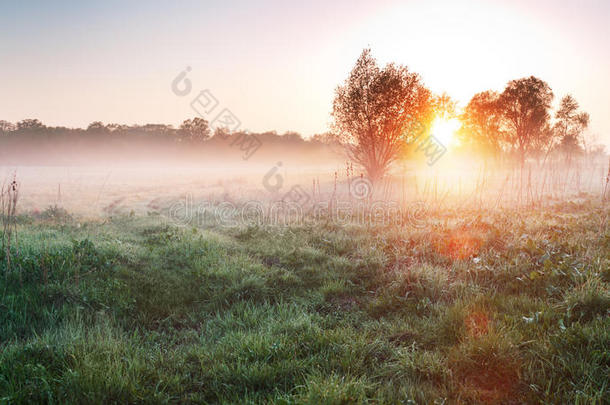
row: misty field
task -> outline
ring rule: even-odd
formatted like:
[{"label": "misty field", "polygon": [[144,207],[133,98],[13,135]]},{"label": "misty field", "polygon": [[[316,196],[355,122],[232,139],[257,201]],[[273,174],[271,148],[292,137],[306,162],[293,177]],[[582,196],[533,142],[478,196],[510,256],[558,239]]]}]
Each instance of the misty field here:
[{"label": "misty field", "polygon": [[342,223],[318,218],[315,223],[276,225],[200,226],[173,222],[158,213],[139,214],[126,210],[90,220],[57,206],[21,212],[16,218],[18,241],[12,248],[9,270],[4,250],[0,255],[0,381],[1,403],[328,403],[547,403],[602,404],[608,400],[610,360],[610,236],[607,223],[609,208],[595,195],[581,193],[579,198],[549,204],[543,210],[532,207],[484,209],[477,207],[428,211],[425,226],[364,223]]},{"label": "misty field", "polygon": [[125,1],[0,2],[0,258],[0,404],[209,404],[610,405],[610,101],[610,0],[380,1],[229,1],[131,2]]}]

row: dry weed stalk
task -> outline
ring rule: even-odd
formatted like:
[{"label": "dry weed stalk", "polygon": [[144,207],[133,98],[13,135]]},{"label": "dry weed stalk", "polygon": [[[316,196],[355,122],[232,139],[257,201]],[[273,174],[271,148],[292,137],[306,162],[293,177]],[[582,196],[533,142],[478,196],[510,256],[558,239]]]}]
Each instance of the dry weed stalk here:
[{"label": "dry weed stalk", "polygon": [[605,202],[606,200],[606,194],[608,191],[608,183],[610,183],[610,159],[608,159],[608,174],[606,174],[606,183],[604,186],[604,192],[602,195],[602,201]]},{"label": "dry weed stalk", "polygon": [[605,234],[608,218],[608,212],[606,208],[606,195],[610,181],[610,159],[609,157],[608,171],[606,176],[605,183],[602,196],[602,201],[600,227],[599,233],[600,237]]},{"label": "dry weed stalk", "polygon": [[17,243],[16,212],[19,195],[19,184],[17,181],[16,174],[13,174],[12,179],[9,183],[5,181],[0,188],[0,217],[2,221],[2,244],[5,254],[7,265],[7,270],[9,270],[11,265],[11,249],[12,245]]}]

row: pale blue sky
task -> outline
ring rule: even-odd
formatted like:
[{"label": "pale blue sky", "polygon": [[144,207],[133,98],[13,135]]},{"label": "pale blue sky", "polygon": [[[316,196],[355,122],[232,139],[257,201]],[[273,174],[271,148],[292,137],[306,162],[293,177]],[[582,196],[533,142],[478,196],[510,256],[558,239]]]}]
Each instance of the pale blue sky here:
[{"label": "pale blue sky", "polygon": [[224,106],[231,108],[248,130],[295,130],[307,135],[326,130],[334,89],[346,76],[363,47],[370,46],[381,62],[397,61],[420,73],[427,85],[437,92],[444,91],[464,104],[476,92],[490,88],[500,90],[508,80],[534,74],[549,82],[558,99],[569,91],[593,117],[591,131],[610,145],[610,43],[610,1],[376,1],[340,1],[178,2],[147,1],[137,2],[0,1],[0,119],[15,121],[34,116],[51,125],[84,126],[95,120],[132,124],[152,122],[176,124],[193,115],[188,103],[192,97],[179,98],[169,90],[172,79],[187,66],[192,66],[190,77],[195,91],[209,88]]}]

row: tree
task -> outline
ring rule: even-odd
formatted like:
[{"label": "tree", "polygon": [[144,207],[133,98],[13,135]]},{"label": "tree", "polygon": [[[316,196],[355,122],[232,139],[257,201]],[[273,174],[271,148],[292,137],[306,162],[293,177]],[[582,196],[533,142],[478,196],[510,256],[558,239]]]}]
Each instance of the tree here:
[{"label": "tree", "polygon": [[18,122],[17,125],[17,130],[22,131],[38,131],[46,128],[46,127],[42,122],[37,119],[25,119],[23,120]]},{"label": "tree", "polygon": [[326,132],[324,133],[316,134],[311,137],[311,142],[313,142],[325,145],[338,145],[341,143],[341,139],[335,134],[331,132]]},{"label": "tree", "polygon": [[90,124],[89,125],[86,130],[87,132],[96,133],[106,133],[111,131],[100,121],[95,121]]},{"label": "tree", "polygon": [[4,120],[0,120],[0,134],[11,132],[17,129],[16,125],[10,122]]},{"label": "tree", "polygon": [[118,132],[126,131],[130,128],[126,125],[114,123],[109,123],[111,124],[106,125],[106,127],[111,133]]},{"label": "tree", "polygon": [[378,66],[369,49],[365,49],[360,56],[345,83],[337,88],[333,105],[332,115],[334,120],[333,127],[347,148],[349,158],[364,168],[370,180],[375,182],[382,178],[392,164],[399,156],[408,139],[404,139],[409,129],[425,117],[431,108],[431,93],[421,82],[419,75],[411,72],[404,66],[389,64],[382,68]]},{"label": "tree", "polygon": [[598,134],[589,131],[584,133],[582,137],[582,142],[585,154],[588,155],[595,155],[596,151],[600,150],[599,146],[604,146],[599,144],[599,138]]},{"label": "tree", "polygon": [[225,140],[229,137],[231,136],[231,131],[227,128],[220,126],[215,128],[212,139],[216,139]]},{"label": "tree", "polygon": [[589,124],[590,118],[588,113],[584,112],[578,112],[579,104],[570,94],[562,98],[559,108],[555,115],[556,122],[553,129],[560,143],[560,148],[569,155],[580,150],[583,142],[582,134]]},{"label": "tree", "polygon": [[434,96],[431,101],[435,112],[435,116],[444,119],[449,119],[455,116],[455,112],[457,107],[457,104],[448,94],[444,93],[438,96]]},{"label": "tree", "polygon": [[505,134],[502,128],[502,113],[498,105],[499,93],[492,91],[485,91],[474,95],[465,108],[460,118],[462,125],[460,131],[460,135],[463,144],[468,145],[482,152],[497,156],[502,152]]},{"label": "tree", "polygon": [[283,142],[287,142],[297,144],[304,142],[304,140],[301,135],[297,132],[291,131],[289,131],[284,134],[283,134],[281,138]]},{"label": "tree", "polygon": [[181,135],[186,139],[190,141],[204,141],[210,137],[211,131],[207,120],[197,117],[185,120],[181,125],[180,128]]},{"label": "tree", "polygon": [[552,131],[548,131],[549,125],[551,103],[554,96],[548,84],[532,75],[531,77],[510,81],[498,100],[498,106],[501,111],[507,127],[507,139],[519,155],[522,166],[527,153],[533,152],[540,148],[549,147],[552,142]]}]

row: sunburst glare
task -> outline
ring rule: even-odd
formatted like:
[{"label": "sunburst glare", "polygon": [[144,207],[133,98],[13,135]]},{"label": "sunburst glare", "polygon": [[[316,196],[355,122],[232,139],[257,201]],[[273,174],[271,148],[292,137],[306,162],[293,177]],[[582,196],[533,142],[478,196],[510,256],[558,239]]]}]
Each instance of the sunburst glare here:
[{"label": "sunburst glare", "polygon": [[431,133],[432,137],[433,136],[442,144],[446,147],[456,146],[460,143],[456,134],[459,129],[461,125],[460,121],[456,118],[452,118],[448,119],[440,117],[436,117],[432,124]]}]

